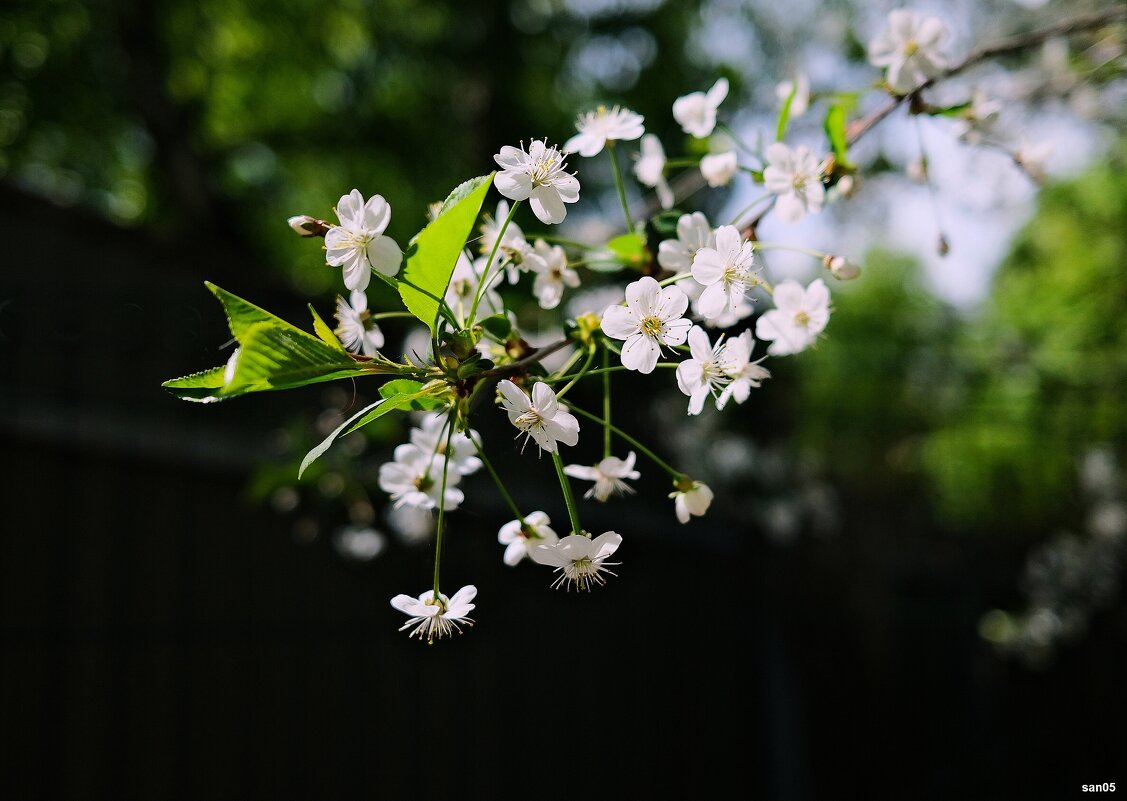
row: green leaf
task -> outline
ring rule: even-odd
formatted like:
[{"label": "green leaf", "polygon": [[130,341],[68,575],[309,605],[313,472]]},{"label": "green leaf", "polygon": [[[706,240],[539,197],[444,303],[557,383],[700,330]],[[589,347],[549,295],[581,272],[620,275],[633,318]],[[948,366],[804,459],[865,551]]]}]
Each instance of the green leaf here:
[{"label": "green leaf", "polygon": [[461,184],[453,190],[443,202],[438,212],[438,216],[443,215],[463,199],[477,190],[484,184],[490,182],[492,178],[492,174],[473,178]]},{"label": "green leaf", "polygon": [[642,269],[649,261],[649,254],[646,248],[644,236],[637,232],[629,232],[611,239],[607,244],[605,250],[591,254],[586,264],[589,269],[603,272],[617,270],[621,265],[634,269]]},{"label": "green leaf", "polygon": [[166,382],[162,385],[184,400],[213,402],[252,392],[293,388],[330,380],[379,372],[371,363],[356,360],[339,346],[333,346],[230,293],[208,282],[208,287],[221,302],[227,315],[230,329],[239,344],[233,370],[226,365]]},{"label": "green leaf", "polygon": [[386,401],[382,399],[360,410],[341,424],[320,443],[309,451],[303,459],[299,468],[298,476],[299,480],[307,468],[322,455],[323,455],[338,437],[347,427],[370,411],[380,406]]},{"label": "green leaf", "polygon": [[651,223],[655,231],[663,237],[676,237],[677,233],[677,224],[680,218],[685,212],[677,209],[671,209],[663,211],[651,218]]},{"label": "green leaf", "polygon": [[321,340],[339,350],[343,352],[347,353],[346,349],[342,345],[332,329],[328,326],[320,316],[311,303],[307,305],[312,315],[314,324],[314,331]]},{"label": "green leaf", "polygon": [[953,118],[963,117],[963,113],[972,107],[972,102],[968,101],[944,107],[929,107],[927,113],[932,116],[939,116]]},{"label": "green leaf", "polygon": [[789,120],[790,112],[793,101],[797,93],[799,81],[793,81],[791,90],[783,104],[779,114],[776,131],[776,141],[783,141]]},{"label": "green leaf", "polygon": [[399,292],[408,310],[432,329],[439,311],[439,300],[446,292],[455,265],[476,220],[493,178],[492,174],[467,182],[456,188],[443,205],[452,204],[416,236],[410,249],[399,282]]},{"label": "green leaf", "polygon": [[824,125],[826,134],[831,145],[837,164],[844,168],[848,168],[852,166],[849,161],[847,152],[848,148],[845,129],[846,123],[846,111],[842,105],[836,104],[831,106],[827,112]]},{"label": "green leaf", "polygon": [[442,405],[444,401],[433,396],[430,390],[424,391],[424,384],[410,379],[397,379],[388,382],[381,386],[380,393],[383,398],[388,399],[410,395],[409,407],[415,411],[430,410]]}]

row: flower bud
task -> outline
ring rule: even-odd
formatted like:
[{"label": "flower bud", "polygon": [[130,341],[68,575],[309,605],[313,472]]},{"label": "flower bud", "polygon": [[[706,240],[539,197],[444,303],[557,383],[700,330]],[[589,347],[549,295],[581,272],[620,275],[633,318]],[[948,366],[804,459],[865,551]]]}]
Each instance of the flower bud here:
[{"label": "flower bud", "polygon": [[317,219],[308,215],[299,215],[288,218],[287,223],[299,235],[303,237],[324,237],[331,225],[325,221]]},{"label": "flower bud", "polygon": [[829,254],[823,257],[823,265],[830,270],[831,274],[836,278],[843,281],[856,279],[860,274],[861,270],[859,266],[841,256]]}]

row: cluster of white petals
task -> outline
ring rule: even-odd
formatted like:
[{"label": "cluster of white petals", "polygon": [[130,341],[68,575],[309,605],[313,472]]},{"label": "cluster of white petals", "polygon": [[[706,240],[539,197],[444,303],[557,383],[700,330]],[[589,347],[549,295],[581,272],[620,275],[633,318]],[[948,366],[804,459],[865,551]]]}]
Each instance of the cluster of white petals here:
[{"label": "cluster of white petals", "polygon": [[793,149],[780,142],[770,144],[766,151],[767,165],[764,170],[764,184],[766,189],[777,196],[775,208],[779,218],[787,222],[797,222],[807,214],[819,212],[825,198],[825,188],[822,181],[821,170],[817,156],[807,146],[801,145]]},{"label": "cluster of white petals", "polygon": [[623,367],[648,374],[654,370],[663,347],[670,347],[684,344],[691,322],[682,316],[688,307],[688,298],[682,290],[675,286],[662,288],[655,279],[646,276],[628,285],[625,291],[626,306],[610,306],[605,309],[602,316],[602,330],[608,337],[625,341],[620,352]]},{"label": "cluster of white petals", "polygon": [[694,280],[706,288],[696,303],[700,313],[708,320],[724,314],[733,314],[741,306],[748,291],[759,282],[754,266],[754,250],[752,242],[744,240],[735,226],[722,226],[715,231],[715,246],[699,249],[693,259],[691,271]]},{"label": "cluster of white petals", "polygon": [[729,82],[722,77],[706,92],[694,92],[678,98],[674,103],[672,109],[673,117],[681,126],[685,133],[702,139],[711,135],[716,126],[718,107],[727,96],[729,89]]},{"label": "cluster of white petals", "polygon": [[680,216],[676,225],[677,239],[664,240],[659,245],[657,258],[661,267],[675,273],[684,273],[690,270],[697,252],[702,248],[715,246],[715,236],[705,215],[700,211]]},{"label": "cluster of white petals", "polygon": [[676,489],[669,497],[675,500],[675,513],[678,521],[684,524],[689,522],[691,516],[702,516],[707,513],[714,496],[712,491],[705,483],[698,481],[693,481],[688,489]]},{"label": "cluster of white petals", "polygon": [[733,151],[706,155],[701,159],[700,166],[701,173],[709,187],[716,188],[727,186],[737,174],[739,170],[737,154]]},{"label": "cluster of white petals", "polygon": [[548,515],[542,511],[535,511],[524,516],[524,524],[519,519],[511,521],[502,526],[498,533],[498,543],[507,546],[502,559],[506,565],[515,566],[529,555],[529,548],[538,544],[552,545],[559,541],[558,534],[550,527],[551,521]]},{"label": "cluster of white petals", "polygon": [[634,490],[625,481],[640,479],[640,473],[634,469],[636,455],[632,450],[624,460],[609,455],[594,465],[568,465],[564,471],[566,475],[582,480],[595,482],[593,486],[585,492],[584,497],[589,498],[593,497],[600,502],[604,502],[614,495],[622,495],[633,494]]},{"label": "cluster of white petals", "polygon": [[543,240],[536,240],[535,249],[537,260],[536,275],[532,290],[542,309],[551,309],[557,307],[562,299],[565,288],[577,288],[580,284],[579,274],[569,266],[564,248],[558,245],[550,246]]},{"label": "cluster of white petals", "polygon": [[704,329],[695,325],[689,334],[690,358],[680,363],[676,371],[678,387],[690,398],[688,412],[692,416],[701,412],[708,397],[713,396],[717,410],[722,410],[731,398],[740,404],[747,400],[751,388],[760,386],[762,381],[770,376],[770,372],[759,364],[763,359],[753,361],[751,357],[755,341],[750,331],[745,331],[739,336],[727,341],[721,339],[713,346]]},{"label": "cluster of white petals", "polygon": [[375,356],[384,343],[384,337],[379,327],[371,317],[366,295],[363,291],[355,290],[350,293],[349,301],[338,295],[335,316],[338,322],[335,332],[344,347],[354,353],[360,353],[366,356]]},{"label": "cluster of white petals", "polygon": [[511,422],[525,438],[534,440],[542,451],[557,453],[559,443],[573,447],[578,442],[579,424],[576,418],[567,411],[567,407],[559,404],[554,391],[544,382],[534,384],[531,397],[513,382],[507,379],[499,382],[497,389],[501,398],[501,403]]},{"label": "cluster of white petals", "polygon": [[868,50],[869,60],[874,66],[887,68],[887,82],[894,93],[903,95],[915,90],[922,84],[940,74],[947,66],[947,59],[940,50],[948,35],[948,29],[939,18],[923,15],[909,9],[897,9],[890,12],[886,30],[870,41]]},{"label": "cluster of white petals", "polygon": [[436,454],[424,452],[409,443],[397,447],[394,452],[394,460],[380,466],[378,478],[379,487],[391,497],[395,506],[409,506],[420,509],[429,510],[437,508],[442,497],[447,510],[456,509],[464,499],[464,493],[456,487],[462,476],[455,470],[447,471],[444,497],[442,491],[444,459]]},{"label": "cluster of white petals", "polygon": [[635,112],[618,106],[610,107],[600,106],[595,110],[580,114],[576,123],[577,134],[573,135],[564,145],[564,150],[570,153],[574,152],[584,157],[592,157],[602,151],[608,142],[637,140],[644,132],[644,118]]},{"label": "cluster of white petals", "polygon": [[664,149],[658,137],[652,134],[647,134],[641,138],[640,147],[640,153],[634,165],[634,172],[637,179],[642,185],[653,188],[656,192],[661,207],[667,209],[673,207],[675,200],[673,192],[664,174],[667,159]]},{"label": "cluster of white petals", "polygon": [[766,312],[757,320],[755,334],[759,339],[772,342],[767,350],[769,355],[780,356],[801,352],[815,343],[819,334],[826,328],[830,314],[830,292],[822,279],[816,279],[806,289],[793,280],[785,281],[776,286],[773,293],[774,308]]},{"label": "cluster of white petals", "polygon": [[451,598],[440,593],[436,599],[432,590],[428,590],[416,598],[405,594],[396,595],[390,602],[392,607],[409,616],[409,620],[398,630],[403,631],[413,627],[408,636],[424,639],[430,644],[438,639],[462,632],[462,626],[472,626],[474,621],[467,616],[476,607],[472,602],[478,592],[474,585],[468,585],[461,588]]},{"label": "cluster of white petals", "polygon": [[393,239],[382,234],[391,219],[391,208],[382,196],[376,195],[366,201],[358,189],[353,190],[340,198],[335,209],[340,225],[331,227],[325,234],[326,258],[328,265],[343,267],[344,285],[350,290],[366,290],[373,270],[388,276],[393,275],[398,271],[403,255]]},{"label": "cluster of white petals", "polygon": [[606,582],[603,574],[617,575],[606,568],[620,564],[605,561],[621,546],[622,538],[617,532],[610,531],[592,539],[581,534],[572,534],[552,544],[535,544],[529,550],[529,557],[537,563],[553,567],[559,575],[552,586],[557,589],[562,586],[569,590],[573,587],[579,590],[591,590],[594,585],[604,586]]},{"label": "cluster of white petals", "polygon": [[527,150],[505,145],[494,158],[496,162],[502,169],[495,177],[494,184],[499,192],[509,199],[522,201],[527,199],[536,217],[544,224],[558,224],[564,220],[567,212],[565,204],[578,202],[580,186],[578,179],[573,174],[566,172],[565,154],[554,147],[549,146],[545,140],[532,140]]}]

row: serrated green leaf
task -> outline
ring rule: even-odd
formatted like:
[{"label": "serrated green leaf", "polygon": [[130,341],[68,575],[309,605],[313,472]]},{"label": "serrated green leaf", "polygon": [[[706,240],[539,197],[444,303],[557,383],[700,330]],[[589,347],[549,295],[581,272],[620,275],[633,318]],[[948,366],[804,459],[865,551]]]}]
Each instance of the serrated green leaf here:
[{"label": "serrated green leaf", "polygon": [[227,315],[230,329],[240,345],[233,366],[227,365],[165,382],[163,386],[185,400],[212,402],[252,392],[294,388],[314,383],[379,372],[372,364],[356,360],[339,346],[335,347],[252,304],[208,282],[208,287],[220,301]]},{"label": "serrated green leaf", "polygon": [[836,104],[830,107],[826,114],[824,127],[837,163],[845,169],[852,166],[849,162],[847,153],[848,147],[845,128],[846,124],[846,112],[843,106]]},{"label": "serrated green leaf", "polygon": [[464,182],[454,189],[442,203],[437,216],[443,215],[463,199],[481,187],[482,184],[491,181],[493,173],[489,175],[476,177]]},{"label": "serrated green leaf", "polygon": [[512,324],[508,316],[504,314],[496,314],[488,317],[481,321],[481,326],[490,334],[499,340],[506,340],[512,332]]},{"label": "serrated green leaf", "polygon": [[347,353],[347,351],[340,342],[334,332],[324,321],[320,316],[311,303],[307,305],[312,315],[314,324],[314,331],[321,340],[335,348],[343,352]]},{"label": "serrated green leaf", "polygon": [[382,399],[361,410],[345,421],[316,446],[309,451],[303,459],[299,467],[298,478],[300,479],[307,468],[317,459],[324,454],[342,432],[355,421],[386,401]]},{"label": "serrated green leaf", "polygon": [[[420,320],[433,329],[439,308],[439,299],[444,296],[458,258],[472,230],[493,178],[492,174],[466,183],[473,185],[445,211],[423,229],[414,239],[401,274],[398,289],[406,307]],[[463,184],[451,193],[451,199],[467,185]]]}]

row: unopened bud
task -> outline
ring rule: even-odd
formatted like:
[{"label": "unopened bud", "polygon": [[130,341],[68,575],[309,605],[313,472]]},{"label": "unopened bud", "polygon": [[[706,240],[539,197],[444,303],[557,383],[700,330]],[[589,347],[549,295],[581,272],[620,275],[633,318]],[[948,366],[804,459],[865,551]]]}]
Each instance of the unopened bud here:
[{"label": "unopened bud", "polygon": [[287,223],[299,235],[303,237],[324,237],[331,225],[325,221],[317,219],[308,215],[299,215],[288,218]]},{"label": "unopened bud", "polygon": [[856,279],[860,274],[861,270],[859,266],[843,257],[838,255],[826,254],[823,259],[823,266],[830,270],[831,274],[836,278],[843,281]]}]

